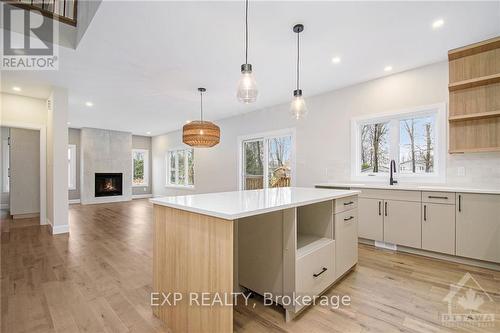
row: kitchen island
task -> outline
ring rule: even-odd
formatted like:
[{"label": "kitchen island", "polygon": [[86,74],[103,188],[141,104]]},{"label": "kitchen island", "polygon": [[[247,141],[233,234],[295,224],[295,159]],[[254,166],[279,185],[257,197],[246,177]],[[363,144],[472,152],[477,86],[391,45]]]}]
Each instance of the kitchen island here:
[{"label": "kitchen island", "polygon": [[[357,195],[360,191],[304,188],[274,188],[268,189],[153,198],[155,227],[153,261],[153,288],[155,295],[162,295],[167,301],[154,304],[153,311],[173,332],[233,332],[233,293],[241,288],[261,294],[271,293],[285,309],[288,321],[308,305],[299,302],[283,303],[283,296],[301,295],[306,296],[320,295],[341,277],[351,270],[357,262]],[[223,300],[223,302],[212,302],[210,307],[199,300],[206,296],[210,301]]]}]

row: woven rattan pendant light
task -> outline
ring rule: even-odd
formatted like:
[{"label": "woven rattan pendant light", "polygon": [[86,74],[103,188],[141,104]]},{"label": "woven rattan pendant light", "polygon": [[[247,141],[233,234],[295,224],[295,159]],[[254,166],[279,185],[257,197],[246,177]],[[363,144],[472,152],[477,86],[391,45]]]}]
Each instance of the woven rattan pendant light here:
[{"label": "woven rattan pendant light", "polygon": [[212,147],[216,145],[220,142],[220,128],[215,124],[209,121],[203,120],[203,94],[207,90],[204,88],[197,88],[200,93],[200,114],[201,116],[199,121],[193,121],[188,123],[183,126],[183,142],[188,145],[193,147],[202,148],[207,148]]}]

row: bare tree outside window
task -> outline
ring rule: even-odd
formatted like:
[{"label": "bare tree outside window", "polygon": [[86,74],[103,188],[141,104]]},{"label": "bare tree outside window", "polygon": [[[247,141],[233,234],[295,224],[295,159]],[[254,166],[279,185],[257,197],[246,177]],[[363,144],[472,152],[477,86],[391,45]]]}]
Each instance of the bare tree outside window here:
[{"label": "bare tree outside window", "polygon": [[435,124],[433,115],[423,117],[400,120],[400,138],[399,161],[399,171],[402,173],[430,173],[434,172],[434,128]]},{"label": "bare tree outside window", "polygon": [[361,172],[366,173],[372,173],[387,172],[389,165],[389,150],[388,141],[389,123],[376,123],[374,124],[366,124],[361,126]]},{"label": "bare tree outside window", "polygon": [[284,137],[280,137],[269,139],[268,150],[269,157],[268,160],[268,182],[269,187],[285,187],[290,186],[291,176],[291,146],[292,144],[290,135]]}]

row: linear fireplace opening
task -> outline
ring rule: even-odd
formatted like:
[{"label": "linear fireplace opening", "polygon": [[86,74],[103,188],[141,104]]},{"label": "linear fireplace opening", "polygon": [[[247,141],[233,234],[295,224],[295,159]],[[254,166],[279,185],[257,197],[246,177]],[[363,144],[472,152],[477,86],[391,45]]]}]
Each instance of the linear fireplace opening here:
[{"label": "linear fireplace opening", "polygon": [[95,173],[95,197],[112,196],[118,196],[122,195],[122,173]]}]

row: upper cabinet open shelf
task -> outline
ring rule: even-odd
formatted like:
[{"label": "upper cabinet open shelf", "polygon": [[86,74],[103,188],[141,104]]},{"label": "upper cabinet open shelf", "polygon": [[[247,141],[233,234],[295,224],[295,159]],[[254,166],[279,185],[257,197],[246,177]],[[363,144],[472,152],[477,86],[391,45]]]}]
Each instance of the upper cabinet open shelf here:
[{"label": "upper cabinet open shelf", "polygon": [[485,152],[500,151],[500,36],[488,40],[449,51],[448,55],[449,63],[449,97],[450,101],[449,114],[449,153]]}]

